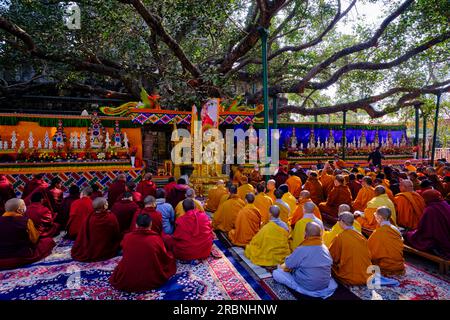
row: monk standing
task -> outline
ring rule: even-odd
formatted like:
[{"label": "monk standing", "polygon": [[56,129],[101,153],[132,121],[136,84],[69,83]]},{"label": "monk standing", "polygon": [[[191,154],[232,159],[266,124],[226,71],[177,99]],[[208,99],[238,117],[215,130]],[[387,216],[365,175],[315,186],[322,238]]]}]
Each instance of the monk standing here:
[{"label": "monk standing", "polygon": [[248,193],[245,198],[246,204],[239,212],[237,216],[234,229],[229,231],[228,236],[232,243],[237,246],[241,246],[245,247],[251,240],[259,230],[261,226],[261,215],[259,210],[254,204],[255,199],[255,195],[252,193]]},{"label": "monk standing", "polygon": [[149,195],[155,196],[156,194],[156,184],[152,181],[153,175],[150,173],[146,173],[144,176],[143,180],[138,184],[136,191],[140,193],[143,199]]},{"label": "monk standing", "polygon": [[354,215],[349,212],[344,212],[339,217],[339,222],[343,230],[333,241],[329,250],[333,260],[332,272],[334,277],[341,282],[347,285],[365,285],[369,276],[367,273],[367,269],[371,264],[371,260],[366,238],[360,233],[353,229]]},{"label": "monk standing", "polygon": [[293,229],[297,221],[303,218],[304,214],[304,212],[303,208],[306,203],[313,203],[314,205],[314,210],[313,212],[314,216],[320,220],[322,220],[321,214],[319,208],[312,202],[309,191],[305,190],[303,190],[300,194],[299,201],[297,206],[296,209],[293,214],[291,214],[288,220],[289,224],[289,226]]},{"label": "monk standing", "polygon": [[217,209],[220,203],[221,198],[225,195],[228,195],[228,191],[225,187],[224,181],[223,180],[219,180],[214,187],[209,190],[208,193],[207,199],[205,205],[205,210],[211,212],[215,212]]},{"label": "monk standing", "polygon": [[269,222],[270,216],[270,211],[269,213],[270,208],[273,204],[273,200],[268,196],[265,193],[265,186],[263,182],[260,182],[256,187],[257,192],[258,192],[255,198],[254,204],[255,206],[259,211],[261,215],[261,221],[262,225],[263,225]]},{"label": "monk standing", "polygon": [[216,212],[214,213],[212,221],[212,225],[215,230],[220,230],[227,233],[234,228],[237,215],[240,210],[245,206],[245,202],[237,195],[237,188],[235,185],[231,185],[229,188],[230,195],[228,199],[223,202],[218,208]]},{"label": "monk standing", "polygon": [[367,176],[365,176],[362,180],[361,184],[362,186],[357,195],[355,200],[353,201],[353,205],[352,205],[354,210],[363,211],[364,211],[367,206],[367,204],[375,195],[374,189],[373,189],[372,185],[372,181],[371,177]]},{"label": "monk standing", "polygon": [[405,270],[403,254],[403,248],[404,248],[402,235],[398,229],[390,223],[391,210],[386,207],[379,207],[376,212],[375,216],[379,226],[371,235],[368,240],[368,246],[371,257],[372,263],[379,266],[383,275],[400,275],[404,274]]},{"label": "monk standing", "polygon": [[176,273],[176,261],[172,255],[167,251],[160,235],[151,230],[151,217],[146,214],[140,214],[136,220],[136,230],[125,235],[121,245],[123,249],[123,257],[113,272],[110,282],[113,287],[119,290],[130,292],[140,292],[155,289],[161,286],[172,276]]},{"label": "monk standing", "polygon": [[82,226],[71,251],[72,258],[77,261],[88,262],[100,261],[109,259],[117,255],[120,245],[121,235],[119,225],[115,216],[108,209],[108,203],[106,198],[99,197],[93,201],[94,212],[88,215]]},{"label": "monk standing", "polygon": [[255,190],[253,186],[249,183],[248,184],[248,179],[246,176],[242,176],[240,180],[241,182],[241,186],[238,187],[237,192],[238,196],[244,201],[247,194],[250,193],[255,193]]},{"label": "monk standing", "polygon": [[343,175],[336,175],[334,182],[335,187],[332,190],[328,195],[327,201],[319,204],[319,208],[325,221],[333,224],[337,221],[338,207],[342,204],[346,204],[351,205],[352,201],[351,193],[349,189],[345,184],[345,180]]},{"label": "monk standing", "polygon": [[84,222],[88,215],[92,213],[94,210],[92,205],[92,201],[90,197],[92,193],[92,187],[85,187],[81,193],[80,198],[72,203],[69,216],[69,220],[67,226],[67,237],[70,239],[76,239],[79,231]]},{"label": "monk standing", "polygon": [[397,225],[410,229],[416,229],[425,208],[425,203],[422,197],[418,193],[414,191],[413,183],[409,180],[404,180],[400,182],[400,192],[395,196],[394,203],[396,207],[397,219]]},{"label": "monk standing", "polygon": [[126,190],[126,178],[125,174],[119,174],[116,179],[110,186],[108,190],[108,204],[111,209],[113,205]]},{"label": "monk standing", "polygon": [[293,170],[290,170],[288,173],[289,176],[287,180],[286,179],[286,184],[288,187],[288,191],[296,198],[298,198],[300,193],[302,189],[302,180],[297,176]]},{"label": "monk standing", "polygon": [[306,182],[303,187],[303,190],[305,190],[309,191],[311,199],[316,205],[318,205],[325,200],[324,192],[323,190],[322,183],[319,181],[317,173],[315,171],[311,171]]}]

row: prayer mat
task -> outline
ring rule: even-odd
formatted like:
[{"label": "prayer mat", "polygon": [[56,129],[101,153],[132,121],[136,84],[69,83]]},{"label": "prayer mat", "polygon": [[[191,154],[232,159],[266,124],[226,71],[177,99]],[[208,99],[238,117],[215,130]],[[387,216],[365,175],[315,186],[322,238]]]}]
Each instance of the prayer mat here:
[{"label": "prayer mat", "polygon": [[266,291],[249,275],[247,271],[234,260],[229,252],[220,242],[216,241],[213,246],[213,253],[215,257],[211,256],[206,260],[188,264],[177,262],[177,273],[168,282],[158,289],[140,293],[129,293],[118,291],[111,287],[108,280],[121,257],[119,256],[106,261],[91,263],[83,263],[71,260],[70,251],[73,241],[64,240],[61,236],[57,238],[57,245],[50,256],[39,262],[19,269],[0,271],[0,300],[162,300],[250,300],[271,299]]}]

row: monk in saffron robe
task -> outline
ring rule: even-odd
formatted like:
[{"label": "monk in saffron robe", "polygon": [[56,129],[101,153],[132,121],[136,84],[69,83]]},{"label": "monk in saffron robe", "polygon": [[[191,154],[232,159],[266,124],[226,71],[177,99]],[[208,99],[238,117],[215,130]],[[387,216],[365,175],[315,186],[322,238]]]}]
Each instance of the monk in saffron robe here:
[{"label": "monk in saffron robe", "polygon": [[287,180],[286,179],[286,184],[288,187],[288,191],[296,198],[298,198],[300,193],[302,189],[302,180],[297,176],[296,176],[294,171],[290,170],[288,173],[289,176]]},{"label": "monk in saffron robe", "polygon": [[244,175],[241,179],[241,186],[238,187],[237,192],[238,196],[244,201],[247,194],[250,193],[255,193],[255,191],[254,187],[250,184],[248,182],[248,178],[245,176]]},{"label": "monk in saffron robe", "polygon": [[379,207],[375,214],[379,226],[371,235],[368,240],[368,246],[372,263],[379,266],[383,275],[401,275],[405,273],[405,268],[404,264],[403,251],[404,247],[403,240],[401,233],[397,228],[390,223],[391,210],[386,207]]},{"label": "monk in saffron robe", "polygon": [[234,172],[232,183],[238,187],[245,183],[248,183],[248,178],[246,182],[243,182],[243,178],[246,177],[243,172],[244,171],[244,167],[243,165],[239,165],[239,166]]},{"label": "monk in saffron robe", "polygon": [[216,211],[220,203],[222,196],[227,195],[228,195],[228,191],[225,187],[224,181],[223,180],[219,180],[216,185],[215,187],[211,188],[208,192],[208,194],[207,199],[205,203],[205,207],[206,211],[212,212]]},{"label": "monk in saffron robe", "polygon": [[307,180],[303,187],[303,190],[305,190],[309,191],[311,199],[316,205],[318,205],[325,200],[324,191],[322,185],[323,184],[319,181],[318,176],[316,172],[312,171],[313,172],[310,172]]},{"label": "monk in saffron robe", "polygon": [[425,203],[422,197],[418,193],[414,191],[412,181],[408,180],[403,180],[400,184],[400,191],[395,197],[394,203],[396,207],[397,221],[397,225],[410,229],[416,229],[423,213],[425,208]]},{"label": "monk in saffron robe", "polygon": [[152,181],[152,177],[153,177],[151,173],[146,173],[143,179],[138,185],[136,191],[140,193],[143,199],[149,195],[155,196],[157,187],[155,183]]},{"label": "monk in saffron robe", "polygon": [[392,191],[387,184],[383,182],[383,180],[376,178],[373,182],[374,187],[381,186],[382,186],[385,188],[385,192],[390,200],[394,203],[395,199],[395,197]]},{"label": "monk in saffron robe", "polygon": [[92,213],[94,210],[92,205],[92,201],[90,197],[92,193],[92,187],[86,187],[82,192],[79,199],[72,203],[69,215],[69,220],[67,226],[67,237],[70,239],[76,239],[80,229],[88,215]]},{"label": "monk in saffron robe", "polygon": [[363,211],[364,211],[367,206],[367,204],[375,195],[374,189],[372,186],[372,181],[371,177],[367,176],[365,176],[362,180],[361,184],[362,186],[357,195],[355,201],[354,199],[353,204],[352,206],[354,210]]},{"label": "monk in saffron robe", "polygon": [[281,199],[283,202],[287,203],[290,209],[290,215],[294,213],[297,207],[297,201],[295,197],[290,193],[287,185],[285,183],[278,188],[283,192],[283,195]]},{"label": "monk in saffron robe", "polygon": [[177,184],[171,189],[169,193],[166,193],[166,201],[173,206],[173,207],[175,211],[176,206],[185,199],[186,192],[189,188],[190,187],[186,184],[186,180],[182,178],[178,179]]},{"label": "monk in saffron robe", "polygon": [[259,169],[258,165],[255,165],[254,169],[250,174],[249,179],[249,183],[255,188],[259,183],[263,181],[263,179],[259,170]]},{"label": "monk in saffron robe", "polygon": [[259,211],[261,215],[261,221],[262,225],[263,225],[269,222],[270,218],[270,211],[269,213],[270,208],[273,204],[273,200],[268,196],[266,195],[265,191],[265,187],[264,183],[259,183],[256,187],[258,193],[255,198],[254,204],[255,206]]},{"label": "monk in saffron robe", "polygon": [[333,224],[337,221],[338,208],[342,204],[346,204],[351,205],[352,201],[351,193],[349,189],[345,184],[345,180],[343,175],[337,175],[334,182],[335,186],[332,190],[328,195],[327,201],[319,204],[319,210],[321,211],[323,219],[327,222]]},{"label": "monk in saffron robe", "polygon": [[215,230],[220,230],[227,233],[235,227],[235,223],[238,212],[245,206],[245,202],[237,195],[237,188],[234,184],[229,187],[230,197],[221,204],[219,206],[217,210],[214,214],[212,220],[212,225]]},{"label": "monk in saffron robe", "polygon": [[69,195],[65,198],[63,200],[61,206],[61,210],[60,212],[55,219],[55,222],[59,224],[61,227],[61,229],[66,230],[72,204],[74,202],[79,199],[80,199],[80,191],[78,186],[76,185],[72,185],[69,189]]},{"label": "monk in saffron robe", "polygon": [[279,189],[276,189],[274,193],[276,198],[276,202],[275,200],[274,205],[280,208],[280,218],[283,222],[288,223],[289,216],[291,215],[291,211],[290,207],[287,203],[282,200],[283,195],[283,191]]},{"label": "monk in saffron robe", "polygon": [[27,198],[32,192],[39,188],[46,188],[48,187],[48,183],[43,180],[44,175],[42,174],[38,174],[34,175],[33,179],[28,182],[25,186],[21,197],[23,199]]},{"label": "monk in saffron robe", "polygon": [[128,232],[130,228],[132,220],[135,214],[139,209],[138,204],[133,201],[133,195],[129,192],[125,192],[120,200],[116,201],[111,210],[114,215],[115,215],[118,222],[121,234]]},{"label": "monk in saffron robe", "polygon": [[409,231],[404,235],[406,244],[411,246],[418,250],[431,253],[442,257],[450,261],[450,206],[443,198],[439,191],[435,190],[427,190],[422,193],[426,206],[423,214],[416,230]]},{"label": "monk in saffron robe", "polygon": [[285,258],[291,253],[288,242],[289,231],[289,227],[279,218],[280,210],[278,206],[272,206],[270,209],[271,217],[270,221],[261,228],[246,247],[244,252],[246,257],[254,264],[262,266],[276,266],[284,262]]},{"label": "monk in saffron robe", "polygon": [[52,237],[56,235],[59,229],[59,225],[54,222],[55,214],[43,205],[43,195],[39,192],[34,192],[31,197],[31,204],[27,208],[26,214],[33,222],[35,227],[39,233],[42,238],[47,237]]},{"label": "monk in saffron robe", "polygon": [[157,202],[155,197],[151,196],[147,196],[144,200],[144,208],[136,211],[130,225],[130,231],[134,231],[136,228],[136,223],[137,217],[141,214],[146,214],[150,216],[152,221],[152,225],[151,229],[158,234],[162,235],[163,231],[163,222],[162,213],[157,210]]},{"label": "monk in saffron robe", "polygon": [[274,193],[276,189],[276,181],[272,179],[270,179],[267,183],[266,189],[266,193],[272,200],[274,203],[276,200],[276,198]]},{"label": "monk in saffron robe", "polygon": [[94,212],[88,215],[79,232],[71,251],[71,255],[74,260],[85,262],[90,262],[107,260],[117,255],[120,245],[121,235],[119,225],[115,216],[108,209],[108,203],[106,198],[99,197],[93,201]]},{"label": "monk in saffron robe", "polygon": [[349,212],[344,212],[339,217],[339,222],[343,230],[340,234],[336,236],[331,245],[329,250],[333,260],[332,273],[335,279],[347,285],[365,285],[369,276],[366,272],[368,267],[372,264],[366,238],[360,233],[353,229],[354,215]]},{"label": "monk in saffron robe", "polygon": [[[189,188],[186,192],[186,199],[192,199],[195,205],[196,209],[203,212],[205,211],[202,205],[199,201],[195,199],[196,195],[194,190]],[[185,212],[182,204],[184,200],[179,202],[175,209],[176,218],[178,218],[185,214]]]},{"label": "monk in saffron robe", "polygon": [[123,174],[119,174],[117,177],[116,181],[113,182],[110,186],[108,190],[108,204],[111,209],[114,204],[126,190],[126,176]]},{"label": "monk in saffron robe", "polygon": [[172,236],[167,237],[166,245],[173,253],[176,259],[187,261],[199,259],[200,260],[205,259],[210,255],[213,243],[213,232],[209,218],[205,213],[195,208],[194,200],[190,199],[183,200],[183,208],[186,213],[176,220],[175,230]]},{"label": "monk in saffron robe", "polygon": [[0,175],[0,212],[3,213],[4,211],[4,205],[6,202],[8,200],[16,197],[13,186],[12,185],[5,175],[1,174]]},{"label": "monk in saffron robe", "polygon": [[405,164],[405,169],[410,172],[416,172],[417,170],[417,168],[411,164],[411,161],[406,161]]},{"label": "monk in saffron robe", "polygon": [[315,204],[311,202],[306,202],[303,207],[304,213],[303,218],[296,222],[295,226],[291,233],[290,238],[290,248],[292,252],[302,243],[305,238],[305,231],[306,225],[310,222],[316,222],[321,228],[323,232],[324,229],[322,221],[315,217],[314,213]]},{"label": "monk in saffron robe", "polygon": [[375,213],[378,208],[384,206],[388,207],[391,211],[391,219],[392,223],[396,225],[396,214],[395,207],[393,203],[389,198],[385,192],[386,188],[380,185],[375,188],[375,196],[368,204],[364,212],[359,211],[355,211],[355,216],[357,217],[357,221],[361,224],[362,227],[372,231],[375,230],[378,224],[375,217]]},{"label": "monk in saffron robe", "polygon": [[[351,210],[350,206],[346,204],[343,204],[339,206],[338,213],[338,222],[328,231],[324,231],[323,236],[323,240],[325,245],[329,248],[331,244],[335,237],[343,231],[339,222],[339,215],[340,215],[345,212],[351,212]],[[355,219],[353,224],[353,228],[359,232],[361,232],[361,226]]]},{"label": "monk in saffron robe", "polygon": [[229,238],[234,245],[239,246],[245,247],[252,239],[259,230],[261,226],[261,215],[259,211],[254,204],[255,199],[255,195],[252,193],[248,193],[245,198],[246,204],[239,212],[237,216],[235,224],[235,228],[231,230],[228,234]]},{"label": "monk in saffron robe", "polygon": [[26,210],[26,206],[24,200],[13,198],[5,202],[5,208],[6,212],[0,217],[0,270],[11,269],[17,268],[24,265],[33,263],[45,258],[50,254],[54,246],[56,245],[52,238],[40,238],[39,233],[36,229],[32,220],[25,216]]},{"label": "monk in saffron robe", "polygon": [[[309,191],[305,190],[303,190],[300,194],[299,200],[298,204],[294,213],[289,216],[288,222],[289,226],[293,229],[295,226],[296,222],[303,218],[304,212],[303,208],[305,204],[309,202],[313,203],[310,197],[310,195]],[[322,220],[321,214],[319,209],[315,204],[314,206],[314,210],[313,212],[314,216],[320,220]]]},{"label": "monk in saffron robe", "polygon": [[356,199],[356,197],[362,186],[360,182],[356,180],[356,175],[352,173],[348,177],[349,180],[347,184],[351,192],[352,196],[352,200]]},{"label": "monk in saffron robe", "polygon": [[334,183],[335,179],[333,175],[333,169],[331,168],[329,163],[326,163],[320,177],[320,181],[322,185],[325,199],[326,199],[331,191],[334,187],[335,185]]},{"label": "monk in saffron robe", "polygon": [[126,234],[121,244],[123,251],[123,256],[113,272],[109,280],[111,285],[118,290],[130,292],[140,292],[155,289],[161,286],[172,276],[176,273],[176,261],[172,255],[167,251],[160,235],[151,230],[151,216],[144,214],[138,216],[136,220],[137,228],[132,232]]}]

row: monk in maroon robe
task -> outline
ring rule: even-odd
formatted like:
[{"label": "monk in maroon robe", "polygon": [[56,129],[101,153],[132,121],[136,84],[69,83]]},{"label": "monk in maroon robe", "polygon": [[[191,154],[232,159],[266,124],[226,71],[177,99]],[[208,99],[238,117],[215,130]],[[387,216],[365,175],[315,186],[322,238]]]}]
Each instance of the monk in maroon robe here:
[{"label": "monk in maroon robe", "polygon": [[171,204],[174,209],[174,211],[179,202],[183,201],[186,197],[185,195],[187,190],[189,189],[189,187],[186,183],[185,179],[181,178],[177,181],[177,183],[170,191],[170,193],[166,193],[166,201]]},{"label": "monk in maroon robe", "polygon": [[125,192],[120,200],[115,203],[111,209],[112,212],[116,217],[119,224],[121,234],[129,231],[133,218],[135,214],[139,209],[139,207],[133,200],[132,194],[129,192]]},{"label": "monk in maroon robe", "polygon": [[90,214],[94,211],[91,198],[90,197],[92,193],[92,187],[86,187],[82,192],[80,198],[72,203],[69,215],[69,220],[67,226],[67,237],[70,239],[76,239],[79,232],[86,218]]},{"label": "monk in maroon robe", "polygon": [[60,212],[63,199],[63,196],[64,192],[62,188],[62,183],[60,178],[56,177],[52,181],[50,186],[48,187],[47,191],[49,195],[49,199],[54,213],[57,214]]},{"label": "monk in maroon robe", "polygon": [[150,216],[146,214],[142,214],[137,217],[136,222],[136,230],[126,234],[121,244],[123,251],[123,257],[115,269],[110,279],[111,285],[116,289],[129,292],[140,292],[155,289],[161,286],[172,276],[176,273],[176,261],[171,253],[167,252],[162,239],[160,235],[150,229],[152,222]]},{"label": "monk in maroon robe", "polygon": [[152,174],[150,173],[146,173],[143,179],[138,185],[136,191],[140,193],[141,194],[143,199],[149,195],[154,196],[156,195],[156,191],[157,187],[155,183],[152,180]]},{"label": "monk in maroon robe", "polygon": [[136,191],[137,186],[135,182],[133,181],[131,181],[126,184],[126,192],[127,192],[131,193],[133,201],[138,205],[138,206],[143,207],[143,201],[144,197],[142,196],[141,192]]},{"label": "monk in maroon robe", "polygon": [[111,184],[108,191],[108,204],[111,209],[114,204],[126,190],[126,176],[123,174],[119,174],[117,177],[116,181]]},{"label": "monk in maroon robe", "polygon": [[35,227],[39,233],[42,238],[47,237],[52,237],[56,235],[59,229],[59,225],[54,222],[56,215],[43,205],[43,197],[40,191],[32,194],[31,200],[31,204],[27,208],[26,214],[33,222]]},{"label": "monk in maroon robe", "polygon": [[177,184],[174,178],[175,177],[169,177],[168,182],[164,187],[164,190],[166,195],[169,195],[172,190]]},{"label": "monk in maroon robe", "polygon": [[422,193],[422,197],[424,198],[426,205],[424,212],[420,219],[416,230],[408,231],[404,236],[406,244],[410,245],[418,250],[428,252],[442,257],[450,261],[450,206],[444,199],[439,191],[431,189],[433,190],[427,190]]},{"label": "monk in maroon robe", "polygon": [[151,196],[147,196],[144,200],[144,208],[136,211],[132,220],[130,228],[130,231],[134,231],[136,229],[136,225],[137,217],[141,214],[146,214],[150,216],[152,221],[152,225],[151,229],[158,234],[162,235],[163,231],[162,220],[162,213],[156,210],[156,201],[155,197]]},{"label": "monk in maroon robe", "polygon": [[165,238],[167,247],[172,251],[176,259],[184,260],[186,261],[198,259],[205,259],[210,255],[213,242],[213,231],[211,222],[205,213],[195,208],[195,202],[191,199],[185,199],[182,204],[185,214],[177,219],[175,230],[172,236]]},{"label": "monk in maroon robe", "polygon": [[65,230],[67,226],[68,221],[72,203],[80,198],[80,191],[78,186],[76,185],[72,185],[69,189],[69,195],[65,198],[63,199],[60,212],[57,216],[55,220],[56,223],[60,224],[61,228],[61,229]]},{"label": "monk in maroon robe", "polygon": [[5,204],[5,208],[6,212],[0,217],[0,270],[17,268],[21,266],[33,263],[43,259],[51,253],[55,243],[52,238],[40,238],[39,233],[34,226],[33,221],[24,215],[26,211],[26,206],[23,200],[14,198],[9,200]]},{"label": "monk in maroon robe", "polygon": [[8,200],[16,197],[13,186],[12,185],[5,175],[1,174],[0,175],[0,213],[1,215],[4,211],[4,205]]},{"label": "monk in maroon robe", "polygon": [[348,186],[350,190],[352,195],[352,199],[355,200],[357,195],[359,191],[362,187],[361,183],[356,179],[356,175],[353,173],[349,175],[349,181],[347,185]]},{"label": "monk in maroon robe", "polygon": [[34,176],[32,180],[31,180],[25,185],[21,198],[24,199],[30,195],[33,191],[40,187],[44,188],[48,188],[48,183],[43,180],[44,175],[42,174],[38,174],[34,175]]},{"label": "monk in maroon robe", "polygon": [[120,245],[121,236],[118,222],[114,214],[111,213],[108,209],[108,203],[106,198],[99,197],[93,201],[94,212],[88,215],[82,226],[71,251],[72,258],[77,261],[88,262],[100,261],[109,259],[117,255]]},{"label": "monk in maroon robe", "polygon": [[91,187],[93,191],[93,192],[90,197],[92,201],[99,197],[103,197],[103,192],[100,191],[100,188],[98,184],[92,184]]}]

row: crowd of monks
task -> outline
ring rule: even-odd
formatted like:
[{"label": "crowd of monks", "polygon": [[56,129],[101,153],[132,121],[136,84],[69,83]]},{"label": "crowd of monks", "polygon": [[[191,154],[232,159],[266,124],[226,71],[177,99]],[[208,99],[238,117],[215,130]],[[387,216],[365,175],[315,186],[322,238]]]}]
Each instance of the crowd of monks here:
[{"label": "crowd of monks", "polygon": [[26,184],[21,198],[16,198],[14,189],[6,176],[0,174],[0,208],[3,213],[0,217],[0,269],[12,269],[41,260],[50,254],[55,244],[53,237],[64,231],[65,237],[74,241],[71,251],[73,260],[85,262],[106,260],[118,255],[122,256],[110,279],[111,285],[117,289],[132,292],[144,291],[159,287],[176,273],[176,261],[187,262],[206,259],[211,256],[215,230],[226,236],[233,245],[243,247],[245,255],[252,263],[271,269],[275,280],[301,293],[315,297],[327,298],[333,294],[338,282],[351,285],[365,285],[369,277],[368,266],[377,265],[384,276],[404,274],[403,248],[405,243],[417,249],[450,259],[450,206],[447,201],[450,190],[450,165],[439,161],[436,167],[422,166],[415,167],[409,162],[397,167],[389,166],[374,168],[350,167],[337,158],[320,168],[314,166],[307,170],[297,164],[292,168],[280,167],[272,178],[265,182],[257,167],[247,176],[241,166],[235,171],[229,183],[220,181],[210,190],[204,202],[199,201],[193,189],[182,179],[172,179],[162,188],[157,188],[150,173],[137,185],[122,174],[110,185],[106,196],[97,184],[80,189],[75,185],[64,191],[61,181],[56,178],[49,184],[38,174]]}]

